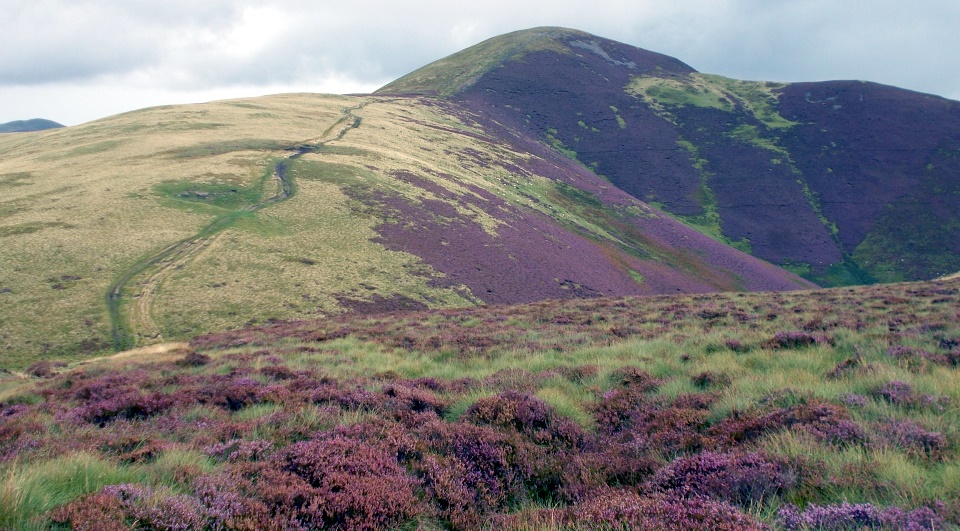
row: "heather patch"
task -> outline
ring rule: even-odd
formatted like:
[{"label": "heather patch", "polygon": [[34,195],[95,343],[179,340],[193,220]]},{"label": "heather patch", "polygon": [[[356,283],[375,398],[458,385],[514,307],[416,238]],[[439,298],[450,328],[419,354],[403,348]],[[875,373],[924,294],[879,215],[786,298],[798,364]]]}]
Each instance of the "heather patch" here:
[{"label": "heather patch", "polygon": [[[769,526],[843,529],[944,528],[958,525],[957,426],[951,414],[958,400],[956,367],[931,360],[955,350],[954,309],[936,302],[943,285],[931,284],[791,294],[740,294],[544,302],[523,306],[421,311],[275,325],[200,337],[189,347],[149,361],[126,357],[38,374],[26,388],[0,393],[0,471],[10,479],[0,498],[0,524],[9,527],[49,527],[267,529],[443,527],[465,529],[536,527],[582,529],[619,527],[753,529]],[[922,358],[924,367],[903,362]]]},{"label": "heather patch", "polygon": [[706,451],[691,457],[679,458],[656,473],[649,482],[649,488],[657,492],[663,492],[677,497],[712,498],[746,506],[779,496],[796,486],[796,474],[783,464],[770,460],[759,454],[717,453]]},{"label": "heather patch", "polygon": [[788,530],[806,529],[845,530],[875,529],[886,530],[909,530],[913,531],[942,529],[943,519],[930,507],[922,507],[911,510],[904,510],[898,507],[877,507],[868,503],[853,504],[844,502],[839,504],[825,506],[809,505],[802,511],[791,505],[784,506],[777,514],[778,523]]},{"label": "heather patch", "polygon": [[895,380],[874,389],[873,394],[877,397],[895,406],[909,408],[928,408],[941,413],[945,411],[949,408],[951,401],[950,396],[919,393],[913,389],[911,385],[903,381]]},{"label": "heather patch", "polygon": [[574,526],[586,524],[588,528],[624,527],[639,529],[671,529],[682,530],[707,529],[748,531],[764,529],[764,526],[753,518],[727,503],[701,498],[642,497],[628,490],[622,491],[600,491],[593,500],[576,505],[567,513],[568,522]]},{"label": "heather patch", "polygon": [[847,410],[842,406],[814,402],[783,408],[779,408],[763,414],[736,413],[730,417],[722,420],[711,427],[709,433],[720,447],[730,447],[749,442],[781,430],[794,429],[808,433],[823,442],[841,445],[861,442],[864,437],[863,431],[856,422],[852,421]]},{"label": "heather patch", "polygon": [[942,459],[949,446],[948,438],[942,433],[926,429],[917,422],[907,419],[903,420],[892,419],[877,426],[877,430],[881,435],[881,444],[889,444],[904,450],[907,454],[921,459],[926,458],[934,460]]},{"label": "heather patch", "polygon": [[417,514],[421,508],[414,491],[417,484],[387,451],[367,443],[334,437],[334,438],[298,443],[286,450],[280,459],[281,469],[305,480],[312,489],[307,490],[304,511],[307,525],[337,529],[379,529],[395,526]]}]

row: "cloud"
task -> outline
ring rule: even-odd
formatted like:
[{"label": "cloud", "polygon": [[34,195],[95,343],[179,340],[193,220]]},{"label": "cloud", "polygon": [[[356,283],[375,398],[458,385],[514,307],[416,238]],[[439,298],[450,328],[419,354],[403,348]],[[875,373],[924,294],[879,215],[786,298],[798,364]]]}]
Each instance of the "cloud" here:
[{"label": "cloud", "polygon": [[[954,52],[960,48],[960,4],[952,0],[926,0],[921,7],[896,0],[794,0],[785,3],[760,0],[687,0],[683,2],[600,0],[585,2],[566,0],[520,2],[495,0],[470,5],[438,0],[414,0],[405,2],[302,0],[5,0],[0,7],[0,22],[5,29],[0,36],[0,122],[17,109],[5,97],[21,87],[40,93],[42,88],[88,94],[97,86],[115,93],[190,95],[231,92],[240,95],[253,95],[287,87],[318,90],[340,83],[343,87],[377,86],[486,38],[514,30],[547,25],[571,27],[671,55],[700,70],[739,78],[793,81],[850,78],[873,80],[954,97],[960,90],[960,61]],[[43,102],[38,100],[33,114],[42,115]]]}]

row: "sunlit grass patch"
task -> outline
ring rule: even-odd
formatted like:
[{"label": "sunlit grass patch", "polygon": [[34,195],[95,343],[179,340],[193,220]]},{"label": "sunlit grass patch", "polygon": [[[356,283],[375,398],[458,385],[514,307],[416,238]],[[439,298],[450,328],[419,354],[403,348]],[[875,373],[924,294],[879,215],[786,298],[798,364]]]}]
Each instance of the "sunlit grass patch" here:
[{"label": "sunlit grass patch", "polygon": [[583,428],[590,429],[594,427],[594,419],[584,409],[584,405],[589,403],[589,393],[581,387],[564,382],[559,382],[554,385],[541,388],[536,392],[536,396],[554,408],[558,414],[575,421]]},{"label": "sunlit grass patch", "polygon": [[173,448],[160,453],[157,458],[142,466],[142,473],[150,478],[151,484],[162,485],[183,491],[189,490],[192,486],[192,480],[202,474],[210,473],[215,469],[213,460],[208,456],[195,449]]},{"label": "sunlit grass patch", "polygon": [[261,419],[274,413],[276,413],[284,410],[283,406],[279,404],[267,403],[255,404],[241,409],[233,414],[234,419],[240,422]]}]

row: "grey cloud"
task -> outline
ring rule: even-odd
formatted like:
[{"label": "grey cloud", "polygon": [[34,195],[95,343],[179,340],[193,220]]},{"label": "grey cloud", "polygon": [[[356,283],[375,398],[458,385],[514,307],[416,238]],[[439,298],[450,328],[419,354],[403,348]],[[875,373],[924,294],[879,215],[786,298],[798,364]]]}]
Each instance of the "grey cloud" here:
[{"label": "grey cloud", "polygon": [[328,86],[331,79],[348,80],[352,85],[384,83],[467,46],[502,33],[535,26],[553,25],[572,27],[673,56],[702,71],[747,79],[794,81],[851,78],[871,80],[954,97],[960,92],[960,34],[960,4],[952,0],[926,0],[922,7],[897,0],[795,0],[779,2],[764,0],[688,0],[673,3],[660,0],[529,1],[492,0],[465,7],[460,3],[436,0],[389,2],[377,0],[238,0],[4,0],[0,5],[0,85],[29,87],[109,84],[114,89],[197,92],[233,87]]},{"label": "grey cloud", "polygon": [[[813,81],[831,79],[862,79],[947,95],[960,88],[960,60],[952,50],[960,49],[960,35],[953,29],[960,25],[960,4],[951,1],[933,0],[924,3],[922,11],[917,5],[894,0],[850,1],[802,0],[790,2],[765,2],[751,0],[725,3],[725,9],[703,10],[702,15],[685,25],[681,19],[661,19],[652,32],[637,31],[632,42],[648,48],[663,43],[659,51],[677,56],[700,70],[741,78],[787,81]],[[677,27],[683,28],[678,39],[671,36]]]}]

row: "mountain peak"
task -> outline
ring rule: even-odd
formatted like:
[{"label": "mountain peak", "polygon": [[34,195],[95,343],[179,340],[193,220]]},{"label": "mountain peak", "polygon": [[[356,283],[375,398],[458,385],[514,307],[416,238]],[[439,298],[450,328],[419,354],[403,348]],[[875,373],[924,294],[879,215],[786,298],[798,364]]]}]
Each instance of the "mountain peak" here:
[{"label": "mountain peak", "polygon": [[575,29],[546,26],[517,31],[494,37],[427,65],[377,90],[377,94],[410,94],[433,95],[444,97],[465,91],[486,74],[509,62],[522,60],[529,55],[539,52],[551,52],[563,55],[585,55],[598,58],[613,66],[633,70],[636,74],[655,69],[686,72],[693,72],[692,68],[673,58],[600,37]]}]

